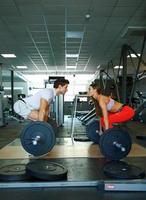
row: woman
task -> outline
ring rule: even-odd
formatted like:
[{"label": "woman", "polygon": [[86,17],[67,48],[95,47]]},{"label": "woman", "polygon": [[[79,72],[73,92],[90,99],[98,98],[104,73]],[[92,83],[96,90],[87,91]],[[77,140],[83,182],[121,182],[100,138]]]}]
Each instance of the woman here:
[{"label": "woman", "polygon": [[135,113],[134,109],[129,106],[116,101],[109,96],[106,96],[102,94],[101,90],[98,86],[97,83],[93,82],[89,87],[89,95],[93,100],[94,101],[97,115],[101,117],[100,120],[101,125],[104,130],[106,130],[113,127],[113,123],[117,123],[124,122],[129,120],[133,117]]}]

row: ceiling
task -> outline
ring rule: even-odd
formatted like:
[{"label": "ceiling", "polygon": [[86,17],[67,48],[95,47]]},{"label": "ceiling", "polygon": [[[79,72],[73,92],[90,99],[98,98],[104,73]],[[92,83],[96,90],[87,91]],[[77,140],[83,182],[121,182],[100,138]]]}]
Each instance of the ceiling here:
[{"label": "ceiling", "polygon": [[[0,54],[9,53],[13,53],[18,57],[14,58],[4,58],[0,55],[0,61],[3,65],[4,69],[8,69],[12,68],[17,71],[16,66],[24,65],[29,68],[26,70],[18,70],[23,74],[49,74],[53,73],[58,74],[73,73],[80,73],[84,74],[89,73],[96,73],[98,66],[105,67],[110,60],[112,59],[115,64],[119,62],[121,49],[122,45],[126,43],[132,46],[138,54],[142,46],[143,36],[133,36],[126,34],[130,27],[146,27],[146,0],[0,0]],[[67,58],[66,54],[78,54],[78,57],[72,58],[74,57]],[[66,66],[76,66],[76,69],[66,69]]]}]

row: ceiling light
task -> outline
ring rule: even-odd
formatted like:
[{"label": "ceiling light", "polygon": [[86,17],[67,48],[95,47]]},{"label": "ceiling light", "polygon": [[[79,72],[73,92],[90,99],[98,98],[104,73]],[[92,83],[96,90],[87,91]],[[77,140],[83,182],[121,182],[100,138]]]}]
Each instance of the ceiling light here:
[{"label": "ceiling light", "polygon": [[76,66],[66,66],[66,69],[76,69]]},{"label": "ceiling light", "polygon": [[25,66],[16,66],[17,69],[27,69],[29,67]]},{"label": "ceiling light", "polygon": [[79,54],[66,54],[66,57],[69,58],[78,58],[79,56]]},{"label": "ceiling light", "polygon": [[67,31],[66,34],[66,38],[83,38],[83,32],[71,31]]},{"label": "ceiling light", "polygon": [[[131,57],[129,56],[131,55],[132,58],[136,58],[137,56],[135,54],[131,54],[127,56],[127,57]],[[142,54],[137,54],[139,56]]]},{"label": "ceiling light", "polygon": [[116,66],[113,68],[118,69],[120,68],[121,69],[124,67],[122,66]]},{"label": "ceiling light", "polygon": [[1,54],[2,57],[7,58],[16,58],[16,55],[14,54]]},{"label": "ceiling light", "polygon": [[90,14],[86,14],[85,17],[87,19],[89,19],[91,17]]}]

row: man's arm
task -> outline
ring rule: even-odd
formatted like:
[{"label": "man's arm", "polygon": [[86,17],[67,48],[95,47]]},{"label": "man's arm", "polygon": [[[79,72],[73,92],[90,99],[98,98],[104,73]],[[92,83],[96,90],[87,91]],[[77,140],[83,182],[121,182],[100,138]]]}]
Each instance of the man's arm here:
[{"label": "man's arm", "polygon": [[39,116],[38,117],[40,121],[48,121],[49,106],[48,101],[46,99],[42,98],[41,97],[40,103]]}]

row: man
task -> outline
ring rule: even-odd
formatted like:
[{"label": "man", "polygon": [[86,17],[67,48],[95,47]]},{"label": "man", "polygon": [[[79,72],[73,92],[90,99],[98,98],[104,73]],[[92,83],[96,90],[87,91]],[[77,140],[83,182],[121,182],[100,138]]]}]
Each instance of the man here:
[{"label": "man", "polygon": [[55,80],[53,88],[46,88],[42,89],[34,95],[30,97],[25,98],[17,101],[14,105],[14,111],[19,115],[26,119],[29,119],[35,121],[48,121],[48,116],[50,108],[50,104],[56,96],[60,94],[64,94],[67,92],[68,88],[69,81],[66,79],[60,79],[62,78]]}]

